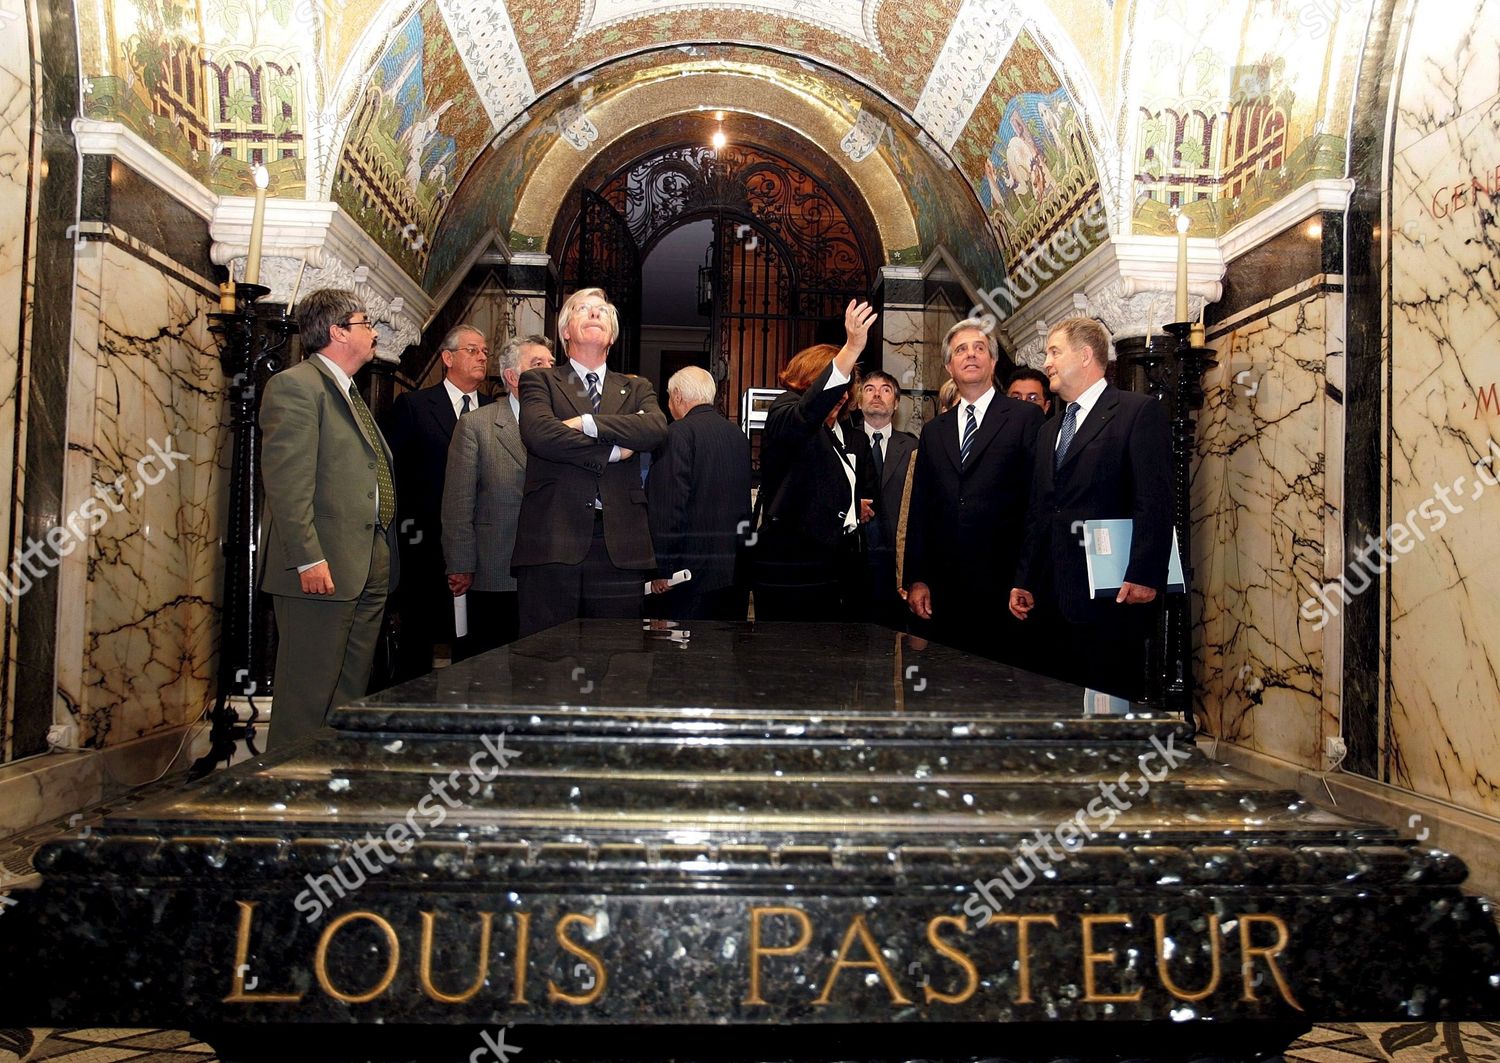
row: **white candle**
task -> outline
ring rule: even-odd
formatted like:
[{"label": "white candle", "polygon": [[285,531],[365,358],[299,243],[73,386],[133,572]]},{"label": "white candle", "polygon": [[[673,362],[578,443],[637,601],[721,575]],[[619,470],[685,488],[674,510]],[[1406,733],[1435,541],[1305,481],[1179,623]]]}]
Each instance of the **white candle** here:
[{"label": "white candle", "polygon": [[1176,287],[1175,321],[1184,322],[1189,321],[1187,267],[1187,232],[1191,222],[1185,214],[1179,213],[1176,223],[1178,235]]},{"label": "white candle", "polygon": [[256,190],[249,245],[246,262],[244,281],[249,284],[259,284],[259,278],[266,203],[269,178],[268,172],[264,166],[257,166],[254,172]]},{"label": "white candle", "polygon": [[295,308],[297,296],[300,289],[300,285],[307,265],[307,256],[304,254],[291,294],[288,304],[287,310],[289,314]]}]

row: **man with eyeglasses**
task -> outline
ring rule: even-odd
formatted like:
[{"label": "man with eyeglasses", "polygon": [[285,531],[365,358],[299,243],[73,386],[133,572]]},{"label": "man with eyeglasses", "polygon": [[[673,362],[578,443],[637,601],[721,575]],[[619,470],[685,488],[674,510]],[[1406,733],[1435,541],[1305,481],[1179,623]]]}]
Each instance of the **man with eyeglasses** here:
[{"label": "man with eyeglasses", "polygon": [[396,486],[403,505],[398,518],[398,540],[405,579],[394,601],[400,621],[393,678],[399,682],[431,671],[436,644],[454,645],[453,596],[449,588],[443,556],[441,511],[448,452],[459,417],[493,400],[478,391],[488,374],[488,349],[483,333],[467,322],[453,326],[442,339],[439,354],[445,375],[437,384],[396,397],[385,428],[396,458]]},{"label": "man with eyeglasses", "polygon": [[606,369],[607,354],[619,331],[618,313],[600,288],[586,288],[574,293],[562,304],[557,323],[566,358],[554,368],[529,370],[520,377],[520,432],[527,451],[526,480],[512,562],[517,576],[520,631],[522,637],[577,618],[640,618],[646,581],[653,577],[655,564],[638,454],[658,448],[666,437],[667,423],[650,382]]},{"label": "man with eyeglasses", "polygon": [[261,541],[261,588],[273,597],[279,639],[269,746],[278,749],[319,729],[330,709],[366,694],[388,592],[396,584],[400,565],[392,558],[398,498],[392,474],[393,455],[351,378],[373,358],[378,338],[365,305],[353,292],[325,288],[308,294],[296,309],[304,361],[272,376],[266,386],[258,419],[263,431],[262,466],[267,516]]}]

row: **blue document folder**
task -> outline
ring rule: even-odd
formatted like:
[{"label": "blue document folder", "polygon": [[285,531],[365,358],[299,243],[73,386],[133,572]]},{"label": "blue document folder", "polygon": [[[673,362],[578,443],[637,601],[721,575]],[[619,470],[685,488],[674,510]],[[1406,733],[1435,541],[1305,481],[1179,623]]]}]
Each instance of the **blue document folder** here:
[{"label": "blue document folder", "polygon": [[[1090,595],[1092,598],[1113,597],[1119,592],[1129,565],[1133,523],[1131,519],[1108,519],[1082,521],[1082,533]],[[1170,594],[1186,590],[1176,532],[1174,528],[1169,559],[1167,590]]]}]

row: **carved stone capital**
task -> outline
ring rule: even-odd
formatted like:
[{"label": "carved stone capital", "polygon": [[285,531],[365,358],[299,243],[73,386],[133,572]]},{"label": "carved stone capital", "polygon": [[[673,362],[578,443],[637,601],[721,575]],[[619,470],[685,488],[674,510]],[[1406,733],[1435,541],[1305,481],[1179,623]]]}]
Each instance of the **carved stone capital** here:
[{"label": "carved stone capital", "polygon": [[[319,288],[337,287],[354,291],[365,303],[381,337],[376,357],[396,361],[407,346],[420,342],[423,323],[432,315],[433,299],[334,203],[273,198],[266,203],[260,282],[272,290],[267,301],[287,303]],[[210,220],[211,260],[230,269],[232,277],[243,277],[254,202],[248,197],[221,197]]]}]

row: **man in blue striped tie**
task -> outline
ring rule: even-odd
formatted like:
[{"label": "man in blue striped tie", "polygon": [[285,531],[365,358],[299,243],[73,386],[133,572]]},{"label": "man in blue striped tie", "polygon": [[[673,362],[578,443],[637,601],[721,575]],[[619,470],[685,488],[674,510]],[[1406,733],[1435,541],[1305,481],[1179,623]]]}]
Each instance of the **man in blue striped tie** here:
[{"label": "man in blue striped tie", "polygon": [[[1164,403],[1150,396],[1120,390],[1106,381],[1111,336],[1099,321],[1077,316],[1054,325],[1046,340],[1045,370],[1062,412],[1047,422],[1039,437],[1025,544],[1009,604],[1010,612],[1034,629],[1051,652],[1039,669],[1087,687],[1135,701],[1145,693],[1146,639],[1155,624],[1160,594],[1165,589],[1172,528],[1169,421]],[[1134,522],[1125,579],[1115,595],[1090,596],[1079,520],[1127,518]]]},{"label": "man in blue striped tie", "polygon": [[1037,435],[1044,418],[1036,405],[1006,397],[995,389],[996,352],[982,320],[967,319],[950,328],[945,341],[945,364],[960,393],[957,406],[925,425],[917,452],[904,567],[910,609],[919,618],[932,621],[934,638],[951,645],[1024,665],[1026,655],[1018,640],[1024,630],[1006,609],[1024,531],[1024,520]]}]

